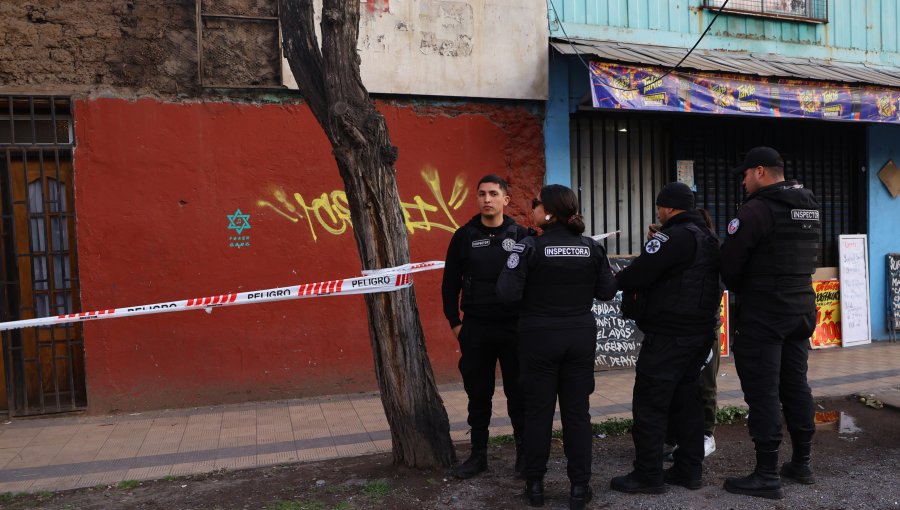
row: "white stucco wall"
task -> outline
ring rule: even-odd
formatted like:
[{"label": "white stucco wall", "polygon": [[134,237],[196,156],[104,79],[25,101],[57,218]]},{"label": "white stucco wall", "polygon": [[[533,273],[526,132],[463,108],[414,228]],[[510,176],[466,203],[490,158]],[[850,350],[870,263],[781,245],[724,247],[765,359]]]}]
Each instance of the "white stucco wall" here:
[{"label": "white stucco wall", "polygon": [[[546,3],[534,0],[360,0],[361,10],[359,48],[362,59],[361,71],[364,83],[370,92],[382,93],[445,96],[545,100],[547,96],[547,62],[548,56]],[[285,59],[283,63],[284,84],[291,88],[298,88]],[[321,2],[317,2],[316,13],[318,20],[321,10]]]}]

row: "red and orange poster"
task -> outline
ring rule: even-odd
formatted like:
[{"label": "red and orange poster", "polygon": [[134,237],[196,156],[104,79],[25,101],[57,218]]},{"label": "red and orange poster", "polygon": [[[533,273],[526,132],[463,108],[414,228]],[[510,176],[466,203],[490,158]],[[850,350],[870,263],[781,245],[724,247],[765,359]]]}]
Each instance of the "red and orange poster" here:
[{"label": "red and orange poster", "polygon": [[728,291],[724,291],[719,313],[720,313],[719,344],[720,353],[722,357],[728,357],[730,353],[729,314]]},{"label": "red and orange poster", "polygon": [[840,298],[840,282],[836,280],[828,280],[826,281],[814,281],[813,285],[816,296],[816,328],[810,340],[811,349],[821,349],[841,346]]}]

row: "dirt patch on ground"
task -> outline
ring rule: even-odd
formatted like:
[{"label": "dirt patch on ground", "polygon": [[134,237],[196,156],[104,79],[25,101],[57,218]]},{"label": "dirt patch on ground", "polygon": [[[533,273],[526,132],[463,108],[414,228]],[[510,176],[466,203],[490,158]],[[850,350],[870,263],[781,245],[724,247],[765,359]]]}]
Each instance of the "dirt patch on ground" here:
[{"label": "dirt patch on ground", "polygon": [[[527,508],[521,494],[524,483],[513,478],[514,447],[508,443],[490,448],[490,470],[474,480],[456,481],[440,470],[416,470],[392,466],[390,455],[377,455],[257,469],[219,472],[204,475],[42,494],[3,495],[0,506],[10,509],[95,509],[118,508],[141,509],[237,509],[308,510],[382,508],[400,509]],[[631,496],[608,491],[609,478],[629,471],[633,453],[630,435],[594,439],[594,499],[588,508],[645,509],[697,508],[722,509],[882,509],[899,507],[897,460],[900,456],[900,412],[892,408],[873,409],[850,397],[819,401],[822,408],[852,415],[859,431],[841,434],[836,430],[821,430],[815,435],[813,464],[819,483],[809,486],[785,482],[786,500],[774,501],[731,495],[720,488],[726,476],[745,475],[752,467],[752,445],[744,424],[720,426],[715,434],[719,449],[705,461],[704,486],[696,492],[672,486],[664,496]],[[545,508],[567,508],[568,483],[565,474],[565,462],[560,442],[555,440],[545,486],[547,497]],[[459,446],[460,457],[465,458],[464,444]]]}]

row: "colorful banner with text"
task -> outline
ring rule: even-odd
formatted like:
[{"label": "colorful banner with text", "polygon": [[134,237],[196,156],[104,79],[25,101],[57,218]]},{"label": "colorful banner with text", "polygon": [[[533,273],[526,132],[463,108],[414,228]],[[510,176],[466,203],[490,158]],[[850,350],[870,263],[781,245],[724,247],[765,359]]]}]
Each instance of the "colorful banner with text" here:
[{"label": "colorful banner with text", "polygon": [[693,73],[673,72],[666,74],[664,69],[653,67],[636,67],[598,62],[590,62],[593,107],[601,108],[667,111],[833,120],[900,123],[900,90],[894,89],[803,80],[775,79],[723,73]]}]

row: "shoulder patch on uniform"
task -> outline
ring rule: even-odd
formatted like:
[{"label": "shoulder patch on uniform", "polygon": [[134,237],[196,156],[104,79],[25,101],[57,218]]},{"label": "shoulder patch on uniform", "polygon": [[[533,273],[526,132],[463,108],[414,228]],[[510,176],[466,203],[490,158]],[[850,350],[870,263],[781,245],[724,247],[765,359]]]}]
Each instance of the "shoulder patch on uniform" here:
[{"label": "shoulder patch on uniform", "polygon": [[513,251],[513,247],[517,244],[514,240],[510,238],[507,238],[503,240],[502,245],[503,249],[508,252]]},{"label": "shoulder patch on uniform", "polygon": [[661,242],[665,242],[669,240],[669,236],[661,232],[656,232],[653,234],[653,238],[657,239]]},{"label": "shoulder patch on uniform", "polygon": [[728,234],[732,235],[736,233],[738,230],[740,226],[740,220],[737,218],[733,218],[729,223],[727,229]]},{"label": "shoulder patch on uniform", "polygon": [[506,264],[508,268],[513,269],[514,269],[518,266],[520,259],[518,254],[516,253],[511,253],[509,256]]},{"label": "shoulder patch on uniform", "polygon": [[525,250],[525,245],[521,243],[514,243],[512,247],[509,251],[520,253],[523,253]]},{"label": "shoulder patch on uniform", "polygon": [[472,241],[471,246],[474,248],[484,247],[490,245],[490,240],[488,239],[480,239],[482,240],[478,240]]},{"label": "shoulder patch on uniform", "polygon": [[660,241],[656,239],[652,239],[645,245],[646,252],[649,254],[654,254],[660,249],[661,245]]}]

